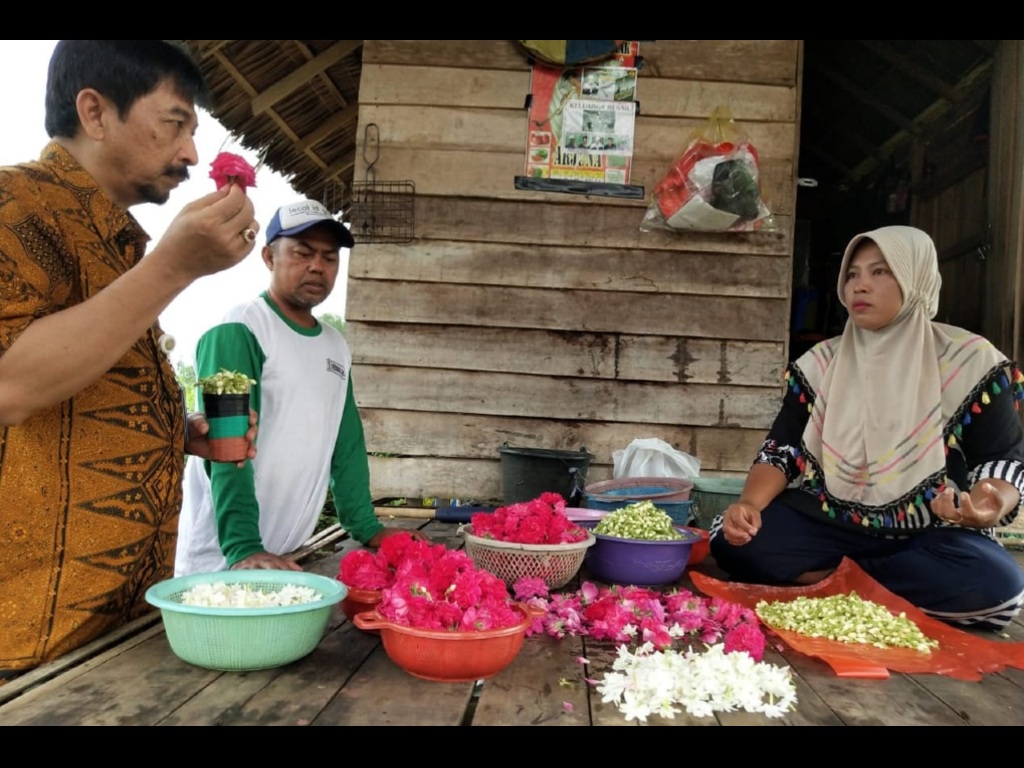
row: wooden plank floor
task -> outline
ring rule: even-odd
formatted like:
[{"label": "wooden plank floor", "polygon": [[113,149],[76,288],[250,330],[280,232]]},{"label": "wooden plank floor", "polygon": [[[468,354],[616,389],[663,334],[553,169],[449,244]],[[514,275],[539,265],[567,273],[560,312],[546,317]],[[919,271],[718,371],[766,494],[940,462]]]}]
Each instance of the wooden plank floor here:
[{"label": "wooden plank floor", "polygon": [[[36,682],[27,685],[21,677],[0,688],[0,724],[245,725],[632,725],[583,680],[583,676],[600,677],[614,659],[614,646],[577,637],[558,640],[544,636],[528,637],[516,661],[492,679],[475,683],[432,683],[406,675],[389,660],[377,636],[359,631],[336,609],[320,646],[310,656],[282,668],[244,673],[223,673],[195,668],[174,657],[158,620],[120,636],[107,648],[86,658],[30,673]],[[650,718],[648,725],[1024,725],[1024,670],[1010,669],[972,683],[935,675],[893,675],[887,680],[839,679],[825,663],[785,649],[769,651],[766,660],[792,666],[798,690],[798,707],[780,720],[739,712],[707,717]],[[457,548],[462,543],[453,524],[407,520],[401,524],[421,528],[435,540]],[[340,550],[305,567],[333,577],[348,542]],[[1024,624],[1019,619],[1007,630],[1008,640],[1024,641]],[[718,577],[709,560],[699,568]],[[576,661],[581,655],[591,662],[586,670]],[[1024,568],[1024,553],[1017,553],[1018,559]]]},{"label": "wooden plank floor", "polygon": [[[775,664],[789,664],[797,683],[798,705],[795,711],[778,720],[744,712],[720,713],[710,718],[694,718],[684,714],[670,720],[652,716],[648,725],[1024,725],[1024,670],[1010,668],[976,682],[957,680],[941,675],[908,675],[896,673],[886,680],[862,680],[837,677],[826,663],[782,647],[781,652],[770,648],[764,659]],[[614,646],[573,637],[560,640],[531,637],[516,661],[497,678],[484,682],[472,724],[496,724],[509,719],[521,720],[521,710],[535,711],[534,724],[587,724],[588,717],[593,725],[627,725],[615,707],[601,702],[600,694],[584,685],[577,654],[589,660],[587,675],[598,678],[610,668],[614,655]],[[1005,633],[978,633],[992,640],[1024,641],[1024,624],[1019,616]],[[549,684],[539,688],[528,670],[539,665],[550,667]],[[724,577],[709,558],[697,568],[711,576]],[[1024,569],[1024,552],[1013,553]],[[574,685],[560,687],[557,681],[563,677]],[[571,703],[572,713],[566,713],[564,703]],[[693,586],[684,579],[680,586]]]}]

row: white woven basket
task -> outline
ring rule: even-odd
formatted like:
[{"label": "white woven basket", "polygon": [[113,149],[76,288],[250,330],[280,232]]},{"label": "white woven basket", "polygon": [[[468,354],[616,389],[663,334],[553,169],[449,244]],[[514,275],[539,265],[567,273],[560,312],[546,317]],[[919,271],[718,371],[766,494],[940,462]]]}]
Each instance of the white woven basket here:
[{"label": "white woven basket", "polygon": [[486,539],[473,534],[472,525],[467,525],[461,530],[465,536],[465,549],[477,567],[487,570],[504,580],[510,587],[523,577],[542,578],[549,589],[557,589],[568,583],[577,573],[583,562],[587,549],[597,541],[594,534],[588,530],[588,538],[579,542],[560,544],[523,544]]}]

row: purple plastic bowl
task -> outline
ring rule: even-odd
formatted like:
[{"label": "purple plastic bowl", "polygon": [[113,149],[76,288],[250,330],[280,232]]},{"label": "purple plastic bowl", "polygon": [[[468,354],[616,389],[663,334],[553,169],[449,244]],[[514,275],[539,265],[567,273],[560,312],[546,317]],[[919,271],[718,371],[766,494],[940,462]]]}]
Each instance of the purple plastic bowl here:
[{"label": "purple plastic bowl", "polygon": [[[700,540],[700,535],[681,526],[673,526],[685,538],[668,541],[652,541],[627,539],[595,533],[596,543],[587,550],[584,565],[591,576],[599,581],[621,585],[658,586],[672,583],[682,575],[688,563],[693,545]],[[598,523],[588,521],[580,524],[592,530]]]}]

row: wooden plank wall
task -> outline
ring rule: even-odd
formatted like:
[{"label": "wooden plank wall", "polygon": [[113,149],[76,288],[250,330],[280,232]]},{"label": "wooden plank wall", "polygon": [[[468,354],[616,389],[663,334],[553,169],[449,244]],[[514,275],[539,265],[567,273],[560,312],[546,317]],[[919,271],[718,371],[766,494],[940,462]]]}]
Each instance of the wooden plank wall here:
[{"label": "wooden plank wall", "polygon": [[990,179],[989,192],[993,247],[987,289],[990,300],[986,307],[985,334],[1009,356],[1019,361],[1024,361],[1024,40],[1000,40],[997,52],[992,83],[993,105],[991,132],[991,143],[994,169]]},{"label": "wooden plank wall", "polygon": [[[493,500],[501,498],[500,445],[588,450],[596,456],[587,482],[610,478],[612,453],[637,437],[657,436],[701,459],[706,475],[745,473],[778,407],[788,331],[799,102],[799,41],[660,41],[640,44],[645,65],[638,83],[633,182],[651,190],[714,106],[727,104],[761,153],[763,195],[777,217],[778,229],[772,233],[728,234],[642,233],[639,227],[647,202],[518,191],[512,181],[524,170],[530,67],[515,41],[365,41],[360,98],[360,142],[368,123],[379,125],[380,153],[374,168],[377,180],[416,182],[416,239],[404,245],[356,245],[350,257],[346,332],[355,354],[354,384],[371,454],[371,474],[375,496],[430,496]],[[355,179],[363,180],[367,168],[360,145]]]},{"label": "wooden plank wall", "polygon": [[1022,179],[1024,175],[1024,128],[1021,84],[1024,80],[1021,41],[1001,41],[992,77],[992,106],[988,144],[976,145],[971,134],[971,119],[945,137],[945,145],[934,144],[927,149],[934,177],[942,182],[921,183],[920,194],[915,194],[910,223],[931,233],[938,249],[943,283],[937,320],[961,326],[986,336],[1010,358],[1020,360],[1022,353],[1019,330],[1024,250],[1022,220]]},{"label": "wooden plank wall", "polygon": [[937,320],[966,328],[978,333],[984,333],[985,286],[986,274],[993,266],[980,249],[985,236],[988,219],[988,201],[986,191],[988,180],[988,168],[984,167],[954,181],[941,190],[916,199],[912,209],[911,224],[931,234],[939,254],[942,283]]}]

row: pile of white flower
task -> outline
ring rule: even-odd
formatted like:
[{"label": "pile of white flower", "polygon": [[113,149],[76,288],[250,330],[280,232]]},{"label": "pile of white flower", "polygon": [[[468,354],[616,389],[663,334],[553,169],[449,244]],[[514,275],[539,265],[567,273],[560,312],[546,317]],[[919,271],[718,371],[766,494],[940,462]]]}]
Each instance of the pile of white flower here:
[{"label": "pile of white flower", "polygon": [[671,718],[682,709],[695,717],[707,717],[718,711],[744,710],[763,713],[769,717],[781,717],[795,705],[796,689],[789,668],[754,661],[748,653],[741,651],[725,653],[723,644],[710,645],[705,652],[687,651],[682,653],[670,650],[655,652],[651,643],[644,643],[634,654],[623,644],[611,669],[597,686],[604,702],[614,703],[627,719],[645,721],[650,714]]},{"label": "pile of white flower", "polygon": [[259,608],[289,606],[314,602],[322,598],[322,594],[309,587],[292,585],[285,585],[278,591],[262,591],[245,584],[229,584],[224,581],[197,585],[182,593],[180,603],[187,605],[209,607]]}]

